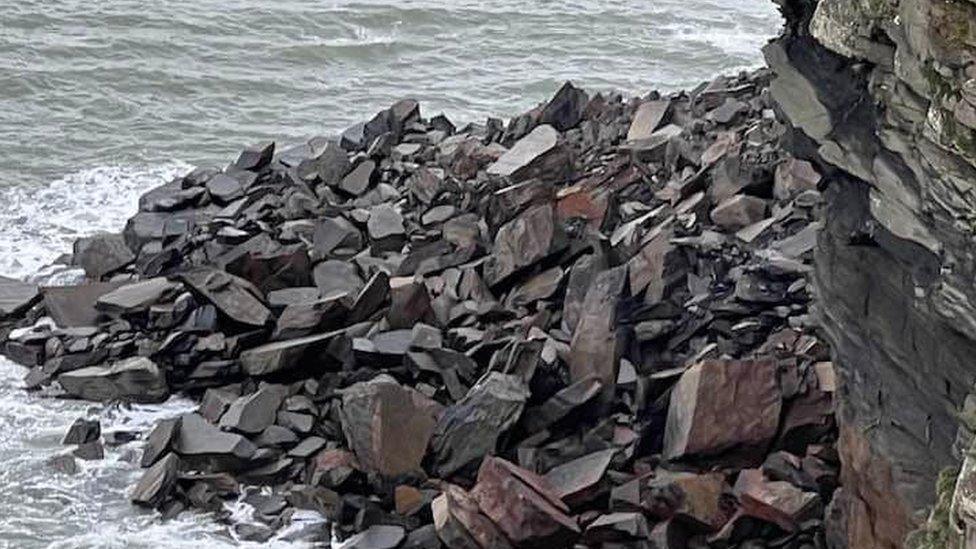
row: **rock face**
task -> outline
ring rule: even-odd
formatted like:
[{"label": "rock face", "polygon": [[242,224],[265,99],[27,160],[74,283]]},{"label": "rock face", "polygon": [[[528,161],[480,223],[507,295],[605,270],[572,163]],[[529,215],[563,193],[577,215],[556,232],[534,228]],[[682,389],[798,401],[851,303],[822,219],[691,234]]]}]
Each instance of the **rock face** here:
[{"label": "rock face", "polygon": [[976,267],[972,246],[976,208],[970,186],[976,179],[976,127],[973,123],[976,6],[971,2],[822,0],[818,2],[782,0],[789,27],[782,38],[765,49],[766,58],[777,76],[770,89],[781,110],[794,125],[790,141],[793,152],[828,175],[818,184],[827,191],[827,221],[816,246],[816,284],[821,297],[821,319],[835,349],[841,391],[840,411],[844,496],[836,506],[846,517],[847,531],[841,536],[850,547],[889,549],[901,546],[905,536],[917,523],[917,512],[936,502],[935,479],[942,468],[957,467],[971,431],[958,417],[976,379],[970,360],[976,350]]}]

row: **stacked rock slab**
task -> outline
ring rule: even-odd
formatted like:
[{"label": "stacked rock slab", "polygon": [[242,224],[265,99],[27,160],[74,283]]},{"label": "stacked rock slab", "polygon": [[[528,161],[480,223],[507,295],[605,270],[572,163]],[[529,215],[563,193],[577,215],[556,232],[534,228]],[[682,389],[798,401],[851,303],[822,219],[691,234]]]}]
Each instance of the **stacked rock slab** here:
[{"label": "stacked rock slab", "polygon": [[777,76],[770,88],[774,98],[792,124],[790,150],[820,167],[828,201],[826,223],[817,244],[816,275],[821,317],[836,354],[840,387],[840,450],[845,487],[833,506],[846,520],[846,532],[838,529],[836,544],[868,548],[901,548],[904,538],[936,500],[936,481],[942,469],[957,469],[971,435],[971,424],[961,420],[976,377],[971,358],[976,350],[976,294],[973,246],[976,212],[972,186],[976,178],[976,94],[976,5],[969,1],[895,0],[868,2],[856,0],[780,0],[788,24],[784,36],[766,48],[766,58]]},{"label": "stacked rock slab", "polygon": [[813,544],[825,534],[822,515],[838,484],[833,413],[834,383],[828,348],[815,334],[808,281],[820,218],[819,172],[779,147],[784,128],[767,93],[770,72],[716,78],[691,92],[630,98],[617,94],[591,95],[567,82],[550,101],[506,123],[493,119],[459,128],[441,115],[426,119],[415,101],[401,101],[335,139],[319,138],[280,151],[271,142],[248,148],[227,168],[199,168],[147,193],[121,235],[101,235],[76,247],[91,280],[74,286],[41,289],[12,281],[4,285],[3,351],[29,368],[28,387],[59,384],[72,396],[109,401],[157,401],[178,392],[200,400],[199,409],[161,422],[145,438],[144,475],[130,498],[169,517],[190,509],[220,513],[226,503],[239,498],[253,506],[255,522],[230,526],[238,540],[266,541],[303,511],[317,513],[329,524],[302,530],[307,541],[326,542],[333,531],[345,547],[680,547]]}]

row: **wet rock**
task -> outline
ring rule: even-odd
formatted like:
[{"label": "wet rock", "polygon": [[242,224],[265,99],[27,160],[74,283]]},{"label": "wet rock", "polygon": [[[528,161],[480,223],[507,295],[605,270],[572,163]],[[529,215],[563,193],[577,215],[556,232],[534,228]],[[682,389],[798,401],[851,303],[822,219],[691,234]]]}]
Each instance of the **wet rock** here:
[{"label": "wet rock", "polygon": [[237,179],[226,174],[218,174],[206,183],[206,188],[214,202],[221,205],[226,205],[244,196],[244,187]]},{"label": "wet rock", "polygon": [[72,451],[72,454],[82,460],[91,461],[100,460],[104,458],[104,447],[100,441],[92,441],[80,445]]},{"label": "wet rock", "polygon": [[258,171],[264,168],[270,164],[274,156],[275,148],[275,143],[270,141],[250,146],[243,150],[235,163],[235,167],[241,170]]},{"label": "wet rock", "polygon": [[79,470],[76,458],[69,454],[54,455],[46,461],[47,465],[59,473],[69,475],[74,475],[78,473]]},{"label": "wet rock", "polygon": [[489,175],[508,177],[515,183],[532,178],[537,178],[547,181],[558,181],[568,176],[571,170],[569,153],[561,142],[559,133],[551,125],[540,125],[518,142],[486,170]]},{"label": "wet rock", "polygon": [[108,282],[73,286],[51,287],[45,288],[41,291],[45,308],[47,312],[59,327],[65,328],[71,327],[94,326],[98,324],[98,312],[95,307],[98,298],[122,286],[122,282]]},{"label": "wet rock", "polygon": [[116,314],[131,314],[147,311],[149,307],[172,295],[180,288],[179,284],[171,282],[161,276],[125,285],[98,297],[96,304],[96,308],[107,313]]},{"label": "wet rock", "polygon": [[530,266],[559,251],[565,246],[564,236],[554,217],[554,213],[551,205],[544,205],[529,210],[512,221],[500,228],[495,238],[492,256],[484,268],[485,282],[493,286],[502,282],[520,270]]},{"label": "wet rock", "polygon": [[249,395],[243,396],[234,401],[220,419],[219,424],[222,429],[235,431],[247,434],[257,434],[274,424],[278,410],[287,394],[287,388],[279,385],[264,385],[255,392]]},{"label": "wet rock", "polygon": [[405,531],[403,527],[392,525],[375,525],[362,532],[351,537],[335,546],[340,549],[394,549],[405,539]]},{"label": "wet rock", "polygon": [[175,487],[178,477],[180,462],[178,455],[170,453],[156,463],[145,472],[130,495],[131,501],[138,505],[153,508],[160,508],[170,496]]},{"label": "wet rock", "polygon": [[244,351],[239,358],[242,369],[251,376],[263,376],[294,369],[319,362],[324,357],[324,350],[337,333],[316,334],[300,338],[269,343]]},{"label": "wet rock", "polygon": [[370,160],[367,160],[360,163],[349,173],[342,179],[340,186],[342,190],[354,196],[360,196],[366,192],[375,180],[376,163]]},{"label": "wet rock", "polygon": [[478,471],[478,481],[471,493],[481,510],[505,533],[507,538],[517,546],[557,547],[569,545],[581,532],[575,520],[567,514],[568,510],[555,494],[553,488],[541,477],[498,458],[486,457]]},{"label": "wet rock", "polygon": [[96,281],[125,267],[134,261],[136,257],[126,244],[121,234],[113,233],[103,233],[79,239],[75,243],[73,249],[73,261],[84,269],[87,277]]},{"label": "wet rock", "polygon": [[736,231],[765,219],[766,205],[765,200],[746,195],[738,195],[721,202],[711,213],[711,219],[715,224],[728,230]]},{"label": "wet rock", "polygon": [[671,394],[664,440],[664,456],[669,459],[679,459],[686,456],[714,455],[736,447],[750,449],[762,448],[772,440],[778,428],[782,399],[777,379],[777,366],[775,360],[707,360],[694,365],[685,372]]},{"label": "wet rock", "polygon": [[178,436],[180,425],[180,417],[175,418],[169,418],[159,421],[150,433],[143,450],[141,461],[142,468],[153,466],[160,458],[173,449],[174,444]]},{"label": "wet rock", "polygon": [[415,390],[402,386],[389,376],[381,375],[368,382],[356,384],[343,391],[341,415],[345,436],[359,463],[365,468],[391,477],[419,470],[442,407]]},{"label": "wet rock", "polygon": [[252,458],[257,451],[257,447],[246,438],[240,435],[223,431],[196,413],[181,415],[178,435],[174,447],[177,453],[190,462],[214,471],[235,469]]},{"label": "wet rock", "polygon": [[169,388],[166,382],[165,375],[153,361],[143,357],[135,357],[104,366],[94,366],[63,373],[56,378],[66,392],[70,395],[87,400],[106,402],[116,400],[150,403],[165,401],[169,394]]},{"label": "wet rock", "polygon": [[79,418],[72,423],[61,442],[64,445],[77,445],[95,441],[99,439],[101,435],[101,426],[99,420],[88,420],[83,418]]},{"label": "wet rock", "polygon": [[560,132],[564,132],[577,126],[581,121],[584,109],[588,101],[588,96],[586,92],[573,86],[572,82],[566,82],[543,109],[541,117],[541,123],[550,125]]},{"label": "wet rock", "polygon": [[405,230],[402,217],[394,207],[388,204],[382,204],[371,209],[367,227],[373,252],[394,251],[400,251],[405,241]]},{"label": "wet rock", "polygon": [[201,268],[180,275],[182,279],[200,295],[203,299],[212,304],[232,321],[245,325],[262,327],[271,319],[271,313],[258,296],[259,291],[248,282],[238,277],[210,268]]},{"label": "wet rock", "polygon": [[430,445],[438,473],[442,476],[447,476],[478,461],[495,450],[498,438],[517,422],[529,395],[527,388],[519,377],[492,372],[488,376],[470,389],[463,399],[443,412],[438,422]]},{"label": "wet rock", "polygon": [[809,190],[817,190],[821,177],[809,162],[791,158],[778,165],[775,172],[774,187],[774,194],[777,199],[787,200]]}]

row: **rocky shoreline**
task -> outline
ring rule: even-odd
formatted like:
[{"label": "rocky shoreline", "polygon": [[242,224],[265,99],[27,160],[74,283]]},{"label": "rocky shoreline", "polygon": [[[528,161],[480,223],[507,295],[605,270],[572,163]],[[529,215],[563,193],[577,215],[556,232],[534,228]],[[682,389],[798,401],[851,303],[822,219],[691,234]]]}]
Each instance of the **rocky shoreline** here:
[{"label": "rocky shoreline", "polygon": [[[772,74],[766,70],[713,80],[690,92],[637,98],[589,94],[567,83],[550,101],[506,123],[496,119],[459,128],[443,116],[425,118],[416,101],[403,100],[334,139],[320,138],[280,151],[271,142],[248,148],[225,169],[200,168],[145,194],[123,232],[81,239],[70,259],[88,278],[77,286],[43,287],[12,280],[0,281],[4,355],[25,366],[28,389],[57,385],[69,397],[104,402],[159,402],[178,392],[200,400],[198,411],[159,423],[145,438],[144,475],[129,497],[168,516],[199,509],[226,521],[223,503],[241,496],[255,508],[256,524],[229,524],[236,539],[267,541],[299,510],[318,512],[324,523],[300,533],[300,539],[350,548],[627,547],[824,547],[831,532],[823,520],[839,480],[831,350],[816,332],[809,281],[821,214],[820,176],[811,164],[790,157],[780,144],[787,131],[768,92]],[[97,424],[80,419],[64,439],[76,448],[55,465],[70,472],[75,459],[99,459],[107,440]]]}]

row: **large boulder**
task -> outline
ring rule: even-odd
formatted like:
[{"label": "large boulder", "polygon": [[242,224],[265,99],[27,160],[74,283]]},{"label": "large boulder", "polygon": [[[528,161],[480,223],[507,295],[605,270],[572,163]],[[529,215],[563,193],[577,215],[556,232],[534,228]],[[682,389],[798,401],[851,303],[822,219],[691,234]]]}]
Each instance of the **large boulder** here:
[{"label": "large boulder", "polygon": [[68,394],[87,400],[107,402],[117,400],[132,402],[148,403],[163,402],[169,395],[169,388],[164,374],[154,362],[144,357],[135,357],[108,365],[87,367],[63,373],[56,379]]},{"label": "large boulder", "polygon": [[489,175],[509,177],[514,183],[537,177],[546,181],[559,181],[568,177],[572,169],[569,151],[562,142],[559,132],[550,125],[540,125],[520,140],[486,170]]}]

